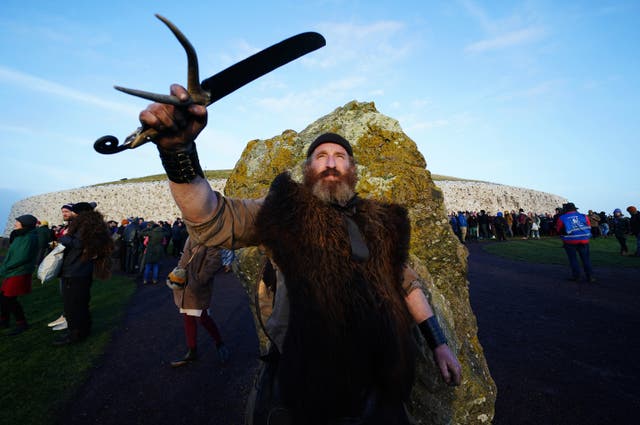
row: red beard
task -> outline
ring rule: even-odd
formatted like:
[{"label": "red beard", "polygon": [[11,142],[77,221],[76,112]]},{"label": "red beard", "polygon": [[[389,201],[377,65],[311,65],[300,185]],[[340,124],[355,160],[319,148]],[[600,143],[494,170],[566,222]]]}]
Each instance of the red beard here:
[{"label": "red beard", "polygon": [[[310,167],[306,167],[304,173],[304,185],[311,190],[313,194],[321,200],[325,202],[335,203],[343,205],[352,198],[355,193],[355,188],[357,181],[357,177],[355,171],[355,166],[351,166],[346,173],[343,174],[334,168],[328,168],[318,173],[314,173]],[[327,181],[322,179],[329,176],[333,176],[339,178],[336,180]]]}]

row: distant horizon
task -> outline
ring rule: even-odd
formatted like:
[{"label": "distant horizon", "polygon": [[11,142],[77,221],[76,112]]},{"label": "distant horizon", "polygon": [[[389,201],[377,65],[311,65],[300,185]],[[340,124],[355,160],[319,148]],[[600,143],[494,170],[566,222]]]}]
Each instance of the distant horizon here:
[{"label": "distant horizon", "polygon": [[[141,183],[147,181],[159,181],[165,178],[165,174],[155,174],[153,175],[127,178],[84,186],[66,188],[61,190],[28,195],[18,199],[8,204],[3,204],[2,190],[0,190],[0,223],[5,223],[0,235],[4,235],[9,224],[9,214],[11,209],[15,203],[30,198],[53,193],[77,190],[90,187],[117,184],[132,184]],[[472,182],[510,187],[540,192],[560,197],[565,198],[563,195],[509,184],[478,180],[474,179],[460,178],[453,176],[431,173],[431,176],[436,185],[438,181],[467,182]],[[205,173],[220,174],[230,173],[232,169],[222,169],[218,170],[204,170]],[[206,176],[211,179],[225,179],[228,177],[212,177]],[[603,210],[597,210],[597,212],[604,211],[609,215],[612,215],[613,208],[610,212]],[[627,216],[626,207],[615,207],[621,209]],[[578,206],[579,211],[586,212],[589,208],[585,209]],[[533,211],[537,213],[542,213],[542,211]],[[445,210],[445,214],[450,213]],[[548,213],[554,211],[544,211]],[[569,203],[571,199],[567,198]]]}]

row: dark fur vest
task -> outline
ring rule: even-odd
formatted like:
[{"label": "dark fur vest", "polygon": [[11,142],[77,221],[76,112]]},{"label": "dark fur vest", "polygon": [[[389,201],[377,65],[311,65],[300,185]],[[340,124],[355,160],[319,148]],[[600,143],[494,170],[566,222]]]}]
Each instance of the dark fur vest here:
[{"label": "dark fur vest", "polygon": [[369,200],[357,199],[352,217],[365,240],[370,253],[368,260],[361,262],[352,259],[350,241],[343,212],[317,199],[310,190],[292,180],[288,174],[283,173],[274,180],[256,221],[257,233],[286,279],[290,308],[289,324],[280,359],[278,377],[284,402],[293,411],[295,420],[304,419],[304,423],[324,423],[332,418],[359,415],[367,399],[374,392],[380,403],[392,405],[407,400],[413,382],[415,347],[411,334],[412,321],[407,310],[402,289],[402,270],[408,256],[410,228],[407,212],[403,207]]}]

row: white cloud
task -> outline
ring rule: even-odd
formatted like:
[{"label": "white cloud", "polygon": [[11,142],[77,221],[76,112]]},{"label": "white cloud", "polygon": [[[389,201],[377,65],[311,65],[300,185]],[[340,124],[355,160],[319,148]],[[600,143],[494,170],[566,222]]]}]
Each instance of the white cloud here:
[{"label": "white cloud", "polygon": [[480,53],[488,51],[514,47],[535,42],[540,40],[545,37],[546,33],[544,29],[536,27],[532,27],[514,31],[491,38],[482,40],[471,44],[465,47],[465,51],[473,53]]},{"label": "white cloud", "polygon": [[0,132],[5,133],[12,133],[22,135],[32,135],[35,133],[34,132],[32,128],[16,126],[0,123]]},{"label": "white cloud", "polygon": [[469,0],[463,0],[461,3],[470,15],[478,21],[482,28],[486,31],[490,31],[494,28],[494,24],[489,18],[484,10],[475,3]]},{"label": "white cloud", "polygon": [[374,70],[379,67],[387,67],[408,55],[412,51],[415,41],[407,37],[402,37],[403,31],[406,27],[404,23],[396,21],[380,21],[367,24],[326,22],[319,25],[319,31],[324,34],[327,41],[327,46],[314,60],[313,65],[323,68],[331,68],[337,66],[354,69],[365,69]]},{"label": "white cloud", "polygon": [[0,66],[0,82],[4,82],[19,86],[26,89],[50,94],[81,102],[81,103],[90,104],[101,108],[124,113],[137,115],[139,111],[138,109],[126,104],[104,100],[96,96],[85,93],[54,82],[49,81],[41,78],[5,67]]},{"label": "white cloud", "polygon": [[530,87],[520,90],[507,93],[497,96],[498,100],[511,100],[521,98],[529,98],[536,97],[548,94],[552,92],[554,88],[562,84],[562,81],[556,80],[550,80],[548,81],[544,81]]},{"label": "white cloud", "polygon": [[290,91],[286,94],[279,96],[264,97],[256,100],[255,103],[266,110],[272,112],[285,112],[295,110],[311,108],[316,109],[313,105],[333,104],[333,99],[338,99],[344,93],[363,86],[366,82],[365,77],[355,75],[339,79],[332,80],[323,86],[312,90],[297,92]]},{"label": "white cloud", "polygon": [[450,122],[446,119],[435,119],[437,120],[426,121],[422,121],[410,123],[407,127],[407,132],[422,130],[426,130],[436,128],[450,126]]}]

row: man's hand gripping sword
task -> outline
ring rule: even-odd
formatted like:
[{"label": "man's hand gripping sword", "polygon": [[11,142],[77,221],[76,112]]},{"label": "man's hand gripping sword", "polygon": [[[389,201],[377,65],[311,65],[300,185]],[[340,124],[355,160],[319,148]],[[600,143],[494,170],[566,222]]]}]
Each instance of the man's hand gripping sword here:
[{"label": "man's hand gripping sword", "polygon": [[[182,101],[175,96],[156,94],[144,91],[114,86],[117,90],[156,102],[185,108],[192,104],[208,106],[223,97],[259,77],[285,64],[325,45],[326,41],[320,34],[312,32],[303,33],[284,40],[255,54],[209,78],[200,83],[198,61],[195,50],[189,41],[175,25],[165,18],[157,14],[155,16],[163,22],[173,33],[185,50],[188,60],[188,73],[187,90],[190,96],[189,101]],[[120,145],[118,139],[114,136],[109,135],[99,138],[94,144],[94,149],[98,152],[104,154],[113,154],[128,149],[132,149],[154,140],[159,133],[154,129],[143,127],[137,129],[125,139],[124,143]]]}]

